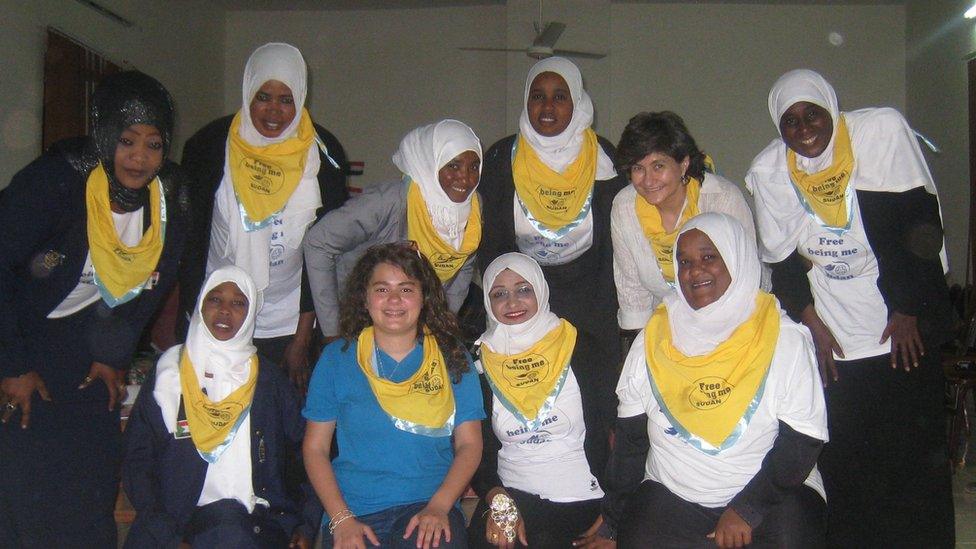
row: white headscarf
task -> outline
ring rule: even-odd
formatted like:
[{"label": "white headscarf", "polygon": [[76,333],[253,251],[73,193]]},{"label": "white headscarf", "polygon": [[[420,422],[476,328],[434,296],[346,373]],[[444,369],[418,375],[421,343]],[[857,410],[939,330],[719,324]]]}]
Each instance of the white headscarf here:
[{"label": "white headscarf", "polygon": [[830,166],[832,162],[832,152],[840,114],[836,94],[833,88],[820,74],[808,69],[797,69],[788,72],[781,76],[772,87],[768,99],[769,112],[778,131],[783,114],[793,105],[798,102],[808,102],[819,106],[827,110],[833,123],[833,132],[826,148],[818,157],[812,158],[797,155],[797,167],[807,173],[816,173]]},{"label": "white headscarf", "polygon": [[[696,228],[709,237],[722,257],[731,277],[731,282],[725,293],[716,301],[697,310],[691,307],[680,288],[664,297],[674,346],[686,356],[699,356],[710,352],[729,337],[735,329],[753,314],[761,277],[761,269],[754,241],[746,235],[744,228],[735,218],[721,213],[710,212],[701,214],[691,219],[682,227],[676,242],[680,242],[681,235]],[[681,267],[677,259],[678,244],[674,248],[676,276],[679,280]]]},{"label": "white headscarf", "polygon": [[[256,49],[248,59],[243,80],[240,136],[251,145],[261,147],[284,141],[297,133],[306,97],[307,69],[303,58],[298,48],[282,43],[268,43]],[[227,161],[229,155],[225,154],[224,172],[216,197],[212,230],[224,246],[217,251],[220,261],[214,261],[212,251],[208,269],[231,264],[242,267],[251,275],[258,290],[264,290],[269,285],[270,245],[272,226],[250,231],[244,228]],[[299,248],[309,225],[314,221],[316,210],[323,204],[317,178],[321,163],[316,142],[312,143],[307,154],[305,169],[299,183],[279,215],[283,224],[284,244],[295,251]],[[277,80],[290,87],[295,101],[296,116],[277,138],[266,138],[257,131],[250,116],[250,104],[258,90],[267,80]]]},{"label": "white headscarf", "polygon": [[[577,158],[583,141],[582,132],[592,125],[594,109],[591,99],[583,87],[581,74],[577,66],[568,59],[560,57],[551,57],[539,61],[532,67],[527,75],[519,124],[520,134],[527,140],[542,162],[555,171],[560,173]],[[549,137],[541,135],[532,127],[528,114],[527,105],[530,89],[535,78],[543,72],[552,72],[562,77],[567,83],[573,103],[573,112],[571,122],[564,131],[558,135]],[[617,175],[612,161],[598,144],[596,180],[611,179]]]},{"label": "white headscarf", "polygon": [[471,209],[471,201],[476,189],[472,191],[462,203],[453,202],[441,187],[438,177],[438,171],[458,155],[467,151],[473,151],[482,160],[482,148],[478,138],[470,127],[457,120],[447,119],[436,123],[419,127],[411,131],[402,139],[398,149],[391,159],[399,170],[418,184],[434,226],[440,236],[456,248],[460,245]]},{"label": "white headscarf", "polygon": [[[239,134],[249,143],[255,146],[262,146],[283,141],[293,136],[297,131],[307,92],[307,67],[300,51],[293,46],[283,43],[268,43],[256,49],[251,55],[246,63],[242,86],[242,122]],[[292,93],[297,115],[278,137],[272,138],[265,137],[256,130],[250,117],[249,107],[256,93],[268,80],[277,80],[288,86]]]},{"label": "white headscarf", "polygon": [[[560,324],[560,319],[549,309],[549,288],[539,264],[529,256],[516,252],[510,252],[497,257],[486,269],[483,278],[484,306],[487,314],[488,326],[486,332],[480,337],[480,342],[487,345],[494,352],[504,354],[515,354],[520,353],[531,347]],[[491,288],[499,274],[507,268],[521,276],[532,285],[538,306],[536,314],[531,318],[520,324],[508,325],[500,323],[492,311],[490,300]]]},{"label": "white headscarf", "polygon": [[[220,401],[247,381],[250,371],[250,358],[257,352],[252,340],[254,331],[256,312],[261,307],[260,296],[249,275],[238,267],[228,266],[214,271],[207,279],[200,293],[190,321],[186,344],[170,348],[159,359],[156,370],[156,383],[153,394],[157,403],[160,407],[165,425],[170,432],[174,431],[181,393],[179,364],[182,348],[186,348],[201,386],[212,401]],[[221,341],[214,337],[203,320],[202,307],[208,293],[217,286],[225,282],[233,282],[248,299],[248,313],[237,333],[228,341]]]}]

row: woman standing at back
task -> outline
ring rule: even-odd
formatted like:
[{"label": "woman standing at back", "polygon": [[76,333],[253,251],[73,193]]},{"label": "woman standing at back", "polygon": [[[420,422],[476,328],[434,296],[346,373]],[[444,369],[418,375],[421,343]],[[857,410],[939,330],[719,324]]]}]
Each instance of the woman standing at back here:
[{"label": "woman standing at back", "polygon": [[554,57],[537,62],[530,70],[526,80],[523,109],[519,122],[519,133],[505,138],[493,145],[485,156],[481,190],[484,201],[485,228],[478,259],[483,272],[499,254],[520,251],[539,262],[550,286],[552,312],[599,340],[607,365],[616,368],[620,358],[620,347],[615,318],[617,302],[613,278],[610,215],[613,197],[628,182],[617,176],[612,162],[613,146],[591,129],[594,105],[583,87],[580,70],[566,58]]},{"label": "woman standing at back", "polygon": [[754,194],[763,259],[773,265],[773,290],[791,317],[801,319],[813,336],[826,394],[830,437],[820,461],[828,503],[828,545],[835,547],[952,547],[954,535],[952,499],[945,439],[944,383],[939,352],[951,316],[944,276],[942,223],[934,184],[912,131],[899,112],[882,107],[841,113],[833,87],[820,75],[810,70],[794,70],[783,75],[772,87],[768,100],[769,112],[780,133],[754,160],[745,180]]},{"label": "woman standing at back", "polygon": [[236,265],[250,274],[265,303],[257,313],[254,342],[262,354],[286,369],[297,386],[303,386],[309,373],[309,349],[316,315],[305,278],[301,244],[307,229],[323,214],[342,205],[346,199],[344,150],[329,132],[313,123],[305,106],[307,70],[300,51],[287,43],[268,43],[253,51],[244,70],[242,107],[237,114],[214,121],[196,133],[185,145],[183,163],[194,180],[191,195],[194,219],[181,278],[181,308],[189,319],[204,277],[222,266]]}]

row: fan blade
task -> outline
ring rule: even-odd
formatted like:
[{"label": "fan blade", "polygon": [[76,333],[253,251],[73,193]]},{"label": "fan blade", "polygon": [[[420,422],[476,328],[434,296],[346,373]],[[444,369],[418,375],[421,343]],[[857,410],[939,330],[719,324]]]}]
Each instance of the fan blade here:
[{"label": "fan blade", "polygon": [[607,54],[603,53],[587,52],[582,51],[568,50],[557,49],[553,50],[553,54],[561,56],[585,58],[594,59],[600,59],[605,58]]},{"label": "fan blade", "polygon": [[503,48],[481,47],[459,47],[458,50],[473,51],[483,51],[506,52],[524,52],[524,49]]},{"label": "fan blade", "polygon": [[533,46],[549,47],[552,48],[565,29],[565,24],[558,22],[548,22],[542,32],[534,39]]}]

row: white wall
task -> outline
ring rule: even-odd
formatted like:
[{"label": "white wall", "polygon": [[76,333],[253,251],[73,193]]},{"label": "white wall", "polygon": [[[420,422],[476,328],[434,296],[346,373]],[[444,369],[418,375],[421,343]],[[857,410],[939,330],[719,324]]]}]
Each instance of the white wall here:
[{"label": "white wall", "polygon": [[939,191],[950,261],[950,277],[953,282],[965,282],[966,275],[967,242],[970,219],[969,127],[968,108],[967,59],[976,53],[976,22],[962,19],[962,13],[973,4],[969,0],[910,0],[907,4],[907,107],[909,120],[915,128],[929,137],[943,150],[940,154],[925,153]]},{"label": "white wall", "polygon": [[288,41],[304,53],[310,74],[309,109],[314,120],[329,129],[340,139],[350,159],[366,161],[365,175],[351,179],[352,184],[363,185],[400,177],[390,158],[404,134],[415,127],[444,118],[456,118],[470,125],[488,146],[505,132],[504,108],[505,54],[458,51],[460,45],[502,45],[505,38],[505,6],[475,6],[471,7],[304,12],[229,12],[226,25],[225,112],[241,108],[241,79],[246,59],[254,48],[268,41]]},{"label": "white wall", "polygon": [[177,108],[177,122],[173,158],[178,159],[183,141],[198,127],[220,109],[223,98],[221,79],[223,68],[223,13],[209,3],[196,0],[178,0],[166,2],[128,2],[124,0],[99,0],[103,5],[135,23],[134,27],[127,28],[76,2],[65,0],[0,0],[0,49],[3,53],[3,67],[0,81],[0,141],[0,188],[6,186],[13,174],[40,154],[43,101],[43,63],[47,26],[55,27],[118,64],[134,67],[150,74],[162,82],[174,97]]},{"label": "white wall", "polygon": [[[721,174],[740,184],[753,158],[777,133],[766,108],[770,85],[785,71],[803,67],[819,71],[834,85],[843,109],[885,105],[904,110],[904,7],[893,5],[872,6],[802,5],[777,6],[713,4],[614,4],[612,12],[612,48],[608,137],[616,141],[631,115],[643,110],[671,110],[682,116],[699,146],[713,157]],[[844,40],[840,47],[829,44],[828,33],[837,32]]]}]

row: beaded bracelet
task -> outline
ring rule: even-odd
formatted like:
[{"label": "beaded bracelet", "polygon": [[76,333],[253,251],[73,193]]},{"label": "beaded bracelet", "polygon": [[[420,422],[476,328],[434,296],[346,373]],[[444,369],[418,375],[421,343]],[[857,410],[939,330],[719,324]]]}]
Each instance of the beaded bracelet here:
[{"label": "beaded bracelet", "polygon": [[331,536],[334,532],[337,526],[347,519],[355,517],[355,515],[347,508],[338,513],[333,517],[332,517],[328,524],[328,529]]},{"label": "beaded bracelet", "polygon": [[516,505],[513,499],[507,495],[502,493],[498,493],[492,498],[490,506],[491,519],[503,532],[508,542],[514,542],[516,535],[516,528],[519,518],[519,513]]}]

